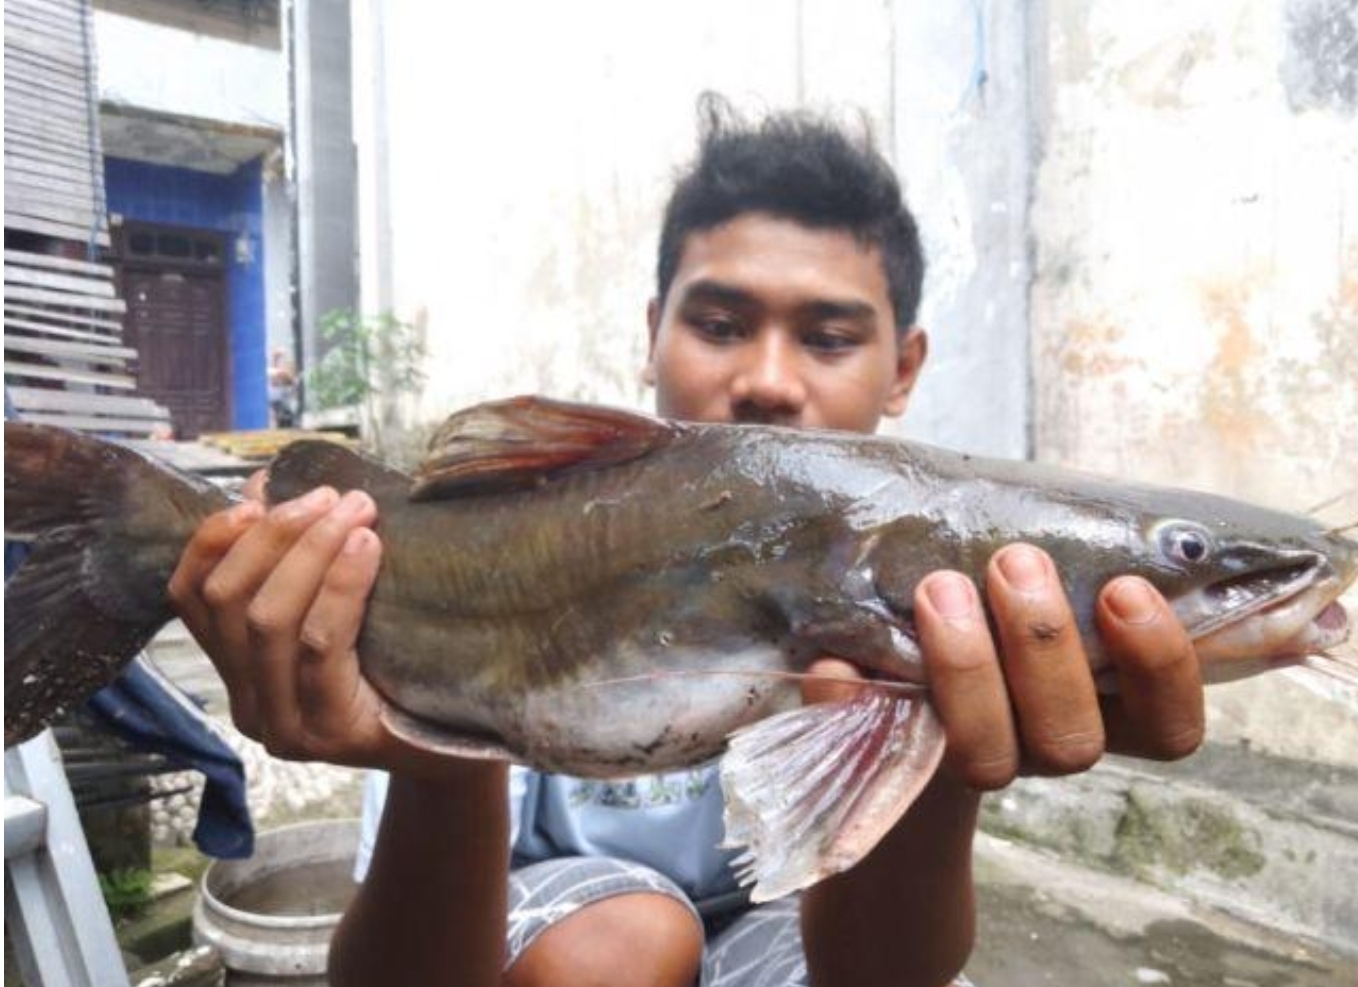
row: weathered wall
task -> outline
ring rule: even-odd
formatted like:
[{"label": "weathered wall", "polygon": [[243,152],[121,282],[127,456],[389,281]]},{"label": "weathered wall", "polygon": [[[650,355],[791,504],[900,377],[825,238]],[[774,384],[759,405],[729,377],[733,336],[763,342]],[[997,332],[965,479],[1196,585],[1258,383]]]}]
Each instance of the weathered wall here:
[{"label": "weathered wall", "polygon": [[[1347,523],[1358,519],[1358,460],[1353,432],[1358,419],[1358,129],[1354,120],[1358,62],[1358,13],[1348,0],[1194,0],[1148,5],[1061,0],[1047,4],[1045,121],[1032,222],[1036,267],[1031,299],[1037,456],[1102,471],[1216,490],[1299,511],[1346,492]],[[1351,715],[1275,679],[1212,690],[1213,737],[1243,737],[1279,753],[1358,762],[1358,728]]]},{"label": "weathered wall", "polygon": [[[1023,30],[1010,4],[941,5],[920,0],[864,4],[817,0],[730,3],[696,0],[660,19],[647,5],[601,0],[569,5],[521,0],[467,8],[362,4],[356,18],[357,60],[369,91],[358,96],[366,309],[389,306],[427,326],[432,379],[414,417],[429,419],[470,401],[528,391],[647,407],[649,399],[637,379],[645,351],[644,308],[651,293],[656,231],[670,177],[694,152],[695,98],[707,88],[723,92],[748,112],[805,105],[869,122],[883,150],[900,166],[932,260],[921,318],[934,330],[934,362],[904,431],[979,451],[1021,456],[1027,448],[1025,203],[1027,170]],[[952,393],[994,395],[989,405],[948,399]],[[362,144],[385,126],[386,154]],[[385,220],[373,206],[385,194]]]}]

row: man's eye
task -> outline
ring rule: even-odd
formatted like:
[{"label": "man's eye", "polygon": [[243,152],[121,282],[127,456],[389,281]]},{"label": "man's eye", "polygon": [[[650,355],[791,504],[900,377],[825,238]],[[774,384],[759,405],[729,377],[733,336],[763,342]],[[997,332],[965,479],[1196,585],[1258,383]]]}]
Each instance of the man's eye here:
[{"label": "man's eye", "polygon": [[716,341],[726,341],[738,339],[742,333],[742,327],[738,321],[724,316],[700,316],[694,320],[695,327],[706,337]]},{"label": "man's eye", "polygon": [[849,350],[857,346],[859,342],[857,336],[840,331],[824,329],[819,329],[806,333],[803,337],[803,344],[811,349],[827,353],[837,353]]}]

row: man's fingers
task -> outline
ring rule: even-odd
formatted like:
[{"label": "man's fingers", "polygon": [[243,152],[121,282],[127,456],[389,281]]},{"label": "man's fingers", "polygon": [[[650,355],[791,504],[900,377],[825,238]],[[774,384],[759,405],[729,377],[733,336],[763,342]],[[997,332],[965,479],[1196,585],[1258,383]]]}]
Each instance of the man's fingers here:
[{"label": "man's fingers", "polygon": [[267,470],[261,469],[253,472],[241,489],[241,496],[248,500],[264,503],[268,472]]},{"label": "man's fingers", "polygon": [[213,656],[213,662],[226,687],[233,720],[242,731],[253,737],[256,712],[253,684],[242,659],[227,656],[220,646],[221,636],[217,622],[204,594],[204,585],[214,570],[264,514],[263,505],[247,501],[213,515],[200,524],[184,551],[168,585],[167,591],[172,607],[204,651]]},{"label": "man's fingers", "polygon": [[987,594],[999,636],[1005,675],[1017,718],[1027,766],[1038,774],[1065,774],[1087,769],[1100,758],[1106,745],[1102,717],[1092,676],[1077,625],[1051,559],[1030,545],[1017,544],[1005,547],[992,558],[987,573]]},{"label": "man's fingers", "polygon": [[319,515],[333,506],[338,498],[336,491],[328,487],[320,487],[299,498],[271,508],[240,540],[236,548],[223,559],[208,576],[203,588],[204,595],[214,608],[237,606],[250,601],[259,587],[278,563]]},{"label": "man's fingers", "polygon": [[297,702],[307,729],[313,738],[345,737],[353,741],[352,729],[355,723],[366,723],[375,727],[381,701],[362,677],[355,646],[364,616],[366,601],[377,575],[381,557],[381,543],[375,534],[365,527],[349,531],[339,554],[327,571],[320,590],[301,627],[300,635],[304,648],[298,667]]},{"label": "man's fingers", "polygon": [[207,576],[239,539],[264,513],[263,505],[253,502],[244,502],[210,516],[199,525],[182,554],[168,585],[168,594],[175,609],[193,631],[195,624],[204,625],[206,614],[200,595],[202,585]]},{"label": "man's fingers", "polygon": [[988,790],[1004,786],[1014,778],[1019,762],[1017,737],[1002,670],[976,589],[969,579],[957,572],[939,571],[922,580],[915,593],[916,626],[931,685],[933,703],[943,723],[948,741],[947,761],[952,772],[974,788]]},{"label": "man's fingers", "polygon": [[[301,638],[303,625],[352,529],[373,522],[377,512],[370,497],[359,491],[350,491],[307,527],[283,555],[250,600],[246,618],[258,687],[258,702],[267,728],[267,742],[276,753],[285,754],[302,745],[307,733],[298,701],[297,679],[308,645]],[[352,648],[353,639],[339,644],[341,648]]]},{"label": "man's fingers", "polygon": [[1102,640],[1113,660],[1117,675],[1120,702],[1109,702],[1106,723],[1109,735],[1109,748],[1120,753],[1166,760],[1181,758],[1195,751],[1204,737],[1205,719],[1200,668],[1189,637],[1160,594],[1139,577],[1124,577],[1110,583],[1100,595],[1096,613]]},{"label": "man's fingers", "polygon": [[240,537],[225,556],[206,574],[196,591],[206,619],[207,650],[227,686],[233,720],[244,733],[257,739],[261,736],[259,709],[262,694],[253,664],[256,651],[248,626],[248,614],[260,585],[314,517],[337,497],[334,491],[324,487],[300,499],[268,510]]},{"label": "man's fingers", "polygon": [[803,701],[807,703],[836,702],[846,702],[852,700],[859,692],[864,681],[863,673],[852,662],[826,655],[807,666],[807,674],[813,677],[805,680],[802,687]]}]

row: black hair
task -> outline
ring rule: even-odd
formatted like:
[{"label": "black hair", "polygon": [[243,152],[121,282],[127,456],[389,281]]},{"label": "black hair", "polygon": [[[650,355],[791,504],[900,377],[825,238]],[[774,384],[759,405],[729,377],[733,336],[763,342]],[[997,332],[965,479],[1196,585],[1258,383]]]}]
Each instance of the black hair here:
[{"label": "black hair", "polygon": [[905,203],[894,171],[874,146],[868,132],[855,141],[839,127],[822,118],[799,112],[774,113],[753,127],[738,118],[724,99],[708,93],[699,100],[700,138],[698,159],[677,180],[665,211],[657,259],[657,296],[662,306],[674,278],[687,237],[751,212],[761,212],[797,222],[810,228],[847,230],[862,244],[880,249],[898,332],[915,324],[925,268],[916,222]]}]

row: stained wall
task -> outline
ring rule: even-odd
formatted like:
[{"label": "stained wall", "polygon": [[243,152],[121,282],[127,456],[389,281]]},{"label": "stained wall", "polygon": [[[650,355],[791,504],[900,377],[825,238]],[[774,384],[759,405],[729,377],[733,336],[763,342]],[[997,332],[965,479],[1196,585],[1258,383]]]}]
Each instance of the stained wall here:
[{"label": "stained wall", "polygon": [[[1117,474],[1219,491],[1299,512],[1339,497],[1324,513],[1338,524],[1358,522],[1358,128],[1354,120],[1358,76],[1358,13],[1352,3],[1323,0],[1225,3],[1201,0],[1149,5],[1070,1],[1047,4],[1043,85],[1034,112],[1041,129],[1031,211],[1033,258],[1031,321],[1035,453],[1039,458]],[[1352,715],[1273,677],[1211,691],[1215,738],[1240,736],[1279,752],[1355,764],[1358,741]]]}]

